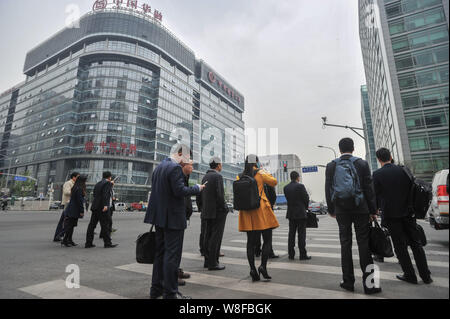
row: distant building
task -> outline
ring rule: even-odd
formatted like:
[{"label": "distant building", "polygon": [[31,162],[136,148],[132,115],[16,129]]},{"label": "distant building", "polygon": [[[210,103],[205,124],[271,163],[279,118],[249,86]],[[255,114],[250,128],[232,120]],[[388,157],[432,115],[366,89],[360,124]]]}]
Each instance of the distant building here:
[{"label": "distant building", "polygon": [[[278,184],[276,188],[277,194],[283,194],[283,190],[284,186],[290,183],[290,174],[292,171],[296,171],[300,174],[300,178],[302,181],[302,166],[300,158],[296,154],[280,155],[275,155],[263,156],[259,158],[263,168],[270,172],[277,180]],[[285,163],[287,166],[287,173],[284,172],[284,167]]]},{"label": "distant building", "polygon": [[366,139],[365,141],[366,149],[366,160],[369,164],[371,168],[372,172],[378,169],[378,162],[376,156],[376,150],[373,131],[373,127],[372,120],[370,112],[370,108],[368,94],[366,84],[361,87],[361,109],[362,107],[361,113],[364,131]]}]

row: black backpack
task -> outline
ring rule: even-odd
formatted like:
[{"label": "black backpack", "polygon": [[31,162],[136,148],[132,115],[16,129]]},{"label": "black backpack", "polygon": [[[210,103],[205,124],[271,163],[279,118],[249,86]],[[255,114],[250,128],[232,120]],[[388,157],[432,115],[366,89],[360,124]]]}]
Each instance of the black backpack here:
[{"label": "black backpack", "polygon": [[429,208],[431,202],[432,196],[432,188],[430,184],[424,181],[415,178],[411,172],[406,166],[402,166],[403,169],[412,182],[412,183],[408,199],[408,209],[409,213],[417,219],[424,219]]},{"label": "black backpack", "polygon": [[233,182],[234,208],[236,210],[254,210],[260,208],[261,195],[258,188],[257,181],[253,177],[246,175],[242,175],[239,180]]}]

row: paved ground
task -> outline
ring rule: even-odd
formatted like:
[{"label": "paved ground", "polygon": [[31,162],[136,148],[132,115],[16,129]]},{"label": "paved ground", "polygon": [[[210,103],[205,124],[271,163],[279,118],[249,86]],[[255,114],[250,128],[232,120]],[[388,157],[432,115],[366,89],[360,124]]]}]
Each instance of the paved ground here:
[{"label": "paved ground", "polygon": [[[62,248],[51,240],[61,212],[0,212],[0,298],[148,298],[152,266],[135,264],[135,240],[139,234],[148,231],[149,227],[143,223],[144,213],[115,213],[114,220],[118,232],[113,235],[113,241],[121,244],[118,248],[110,250],[103,248],[101,242],[96,238],[97,248],[88,250],[82,248],[90,215],[80,221],[73,238],[81,246],[73,248]],[[271,261],[268,267],[269,273],[274,279],[270,282],[251,283],[245,250],[246,235],[237,231],[237,213],[229,215],[221,250],[227,255],[220,260],[227,267],[225,271],[211,272],[203,269],[203,262],[198,251],[198,238],[200,227],[199,215],[194,213],[191,223],[186,232],[182,267],[193,275],[186,287],[181,287],[180,291],[197,299],[255,299],[278,298],[367,298],[362,293],[359,264],[355,258],[355,273],[358,277],[355,294],[344,292],[338,286],[341,279],[340,254],[337,225],[335,220],[327,216],[320,216],[319,230],[307,230],[307,251],[313,258],[309,261],[289,261],[287,254],[287,238],[288,226],[284,211],[278,211],[277,216],[281,226],[273,234],[274,249],[280,254],[280,258]],[[433,285],[411,285],[396,280],[394,276],[402,271],[395,258],[386,259],[385,263],[381,264],[383,293],[379,294],[378,298],[449,298],[449,230],[436,231],[421,220],[429,241],[426,251],[434,281]],[[65,283],[67,275],[66,266],[76,264],[80,269],[81,289],[67,289]]]}]

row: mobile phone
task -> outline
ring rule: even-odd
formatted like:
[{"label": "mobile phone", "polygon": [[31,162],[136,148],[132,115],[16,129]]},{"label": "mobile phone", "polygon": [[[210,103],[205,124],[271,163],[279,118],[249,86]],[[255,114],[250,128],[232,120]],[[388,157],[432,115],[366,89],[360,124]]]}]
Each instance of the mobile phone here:
[{"label": "mobile phone", "polygon": [[207,180],[203,185],[205,185],[209,182]]}]

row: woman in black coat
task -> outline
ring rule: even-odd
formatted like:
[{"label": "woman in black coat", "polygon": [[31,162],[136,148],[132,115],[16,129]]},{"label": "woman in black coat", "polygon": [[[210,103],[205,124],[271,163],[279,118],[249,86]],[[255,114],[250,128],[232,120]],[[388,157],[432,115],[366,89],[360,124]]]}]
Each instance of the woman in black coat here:
[{"label": "woman in black coat", "polygon": [[65,211],[65,225],[66,232],[63,240],[61,245],[67,247],[78,246],[74,243],[72,238],[74,230],[78,223],[78,218],[83,218],[84,214],[84,209],[86,193],[86,186],[87,176],[80,176],[76,181],[72,189],[70,201]]}]

